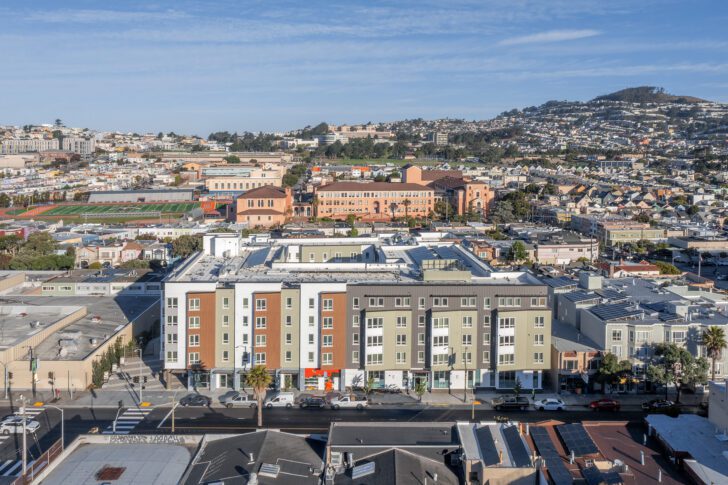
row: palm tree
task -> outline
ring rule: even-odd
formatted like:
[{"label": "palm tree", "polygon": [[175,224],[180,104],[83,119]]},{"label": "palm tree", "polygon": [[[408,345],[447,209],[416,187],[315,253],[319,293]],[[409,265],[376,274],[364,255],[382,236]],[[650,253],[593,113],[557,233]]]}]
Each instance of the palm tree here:
[{"label": "palm tree", "polygon": [[409,199],[405,199],[402,203],[405,208],[405,219],[408,220],[409,220],[409,218],[408,211],[411,204],[411,202]]},{"label": "palm tree", "polygon": [[262,416],[263,400],[266,394],[266,390],[272,381],[272,379],[265,366],[257,365],[246,376],[245,380],[247,386],[253,388],[254,393],[257,400],[257,415],[258,427],[262,427]]},{"label": "palm tree", "polygon": [[716,362],[721,356],[723,349],[728,346],[724,329],[717,326],[711,326],[702,333],[702,340],[707,352],[707,356],[711,359],[711,372],[712,380],[715,381],[716,366]]}]

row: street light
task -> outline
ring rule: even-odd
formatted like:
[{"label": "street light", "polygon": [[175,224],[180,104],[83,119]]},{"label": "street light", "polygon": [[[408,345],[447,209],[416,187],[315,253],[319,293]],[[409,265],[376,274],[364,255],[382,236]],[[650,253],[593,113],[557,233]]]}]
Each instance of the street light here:
[{"label": "street light", "polygon": [[61,444],[62,450],[65,449],[64,430],[64,409],[57,406],[48,404],[36,403],[36,406],[39,407],[42,405],[46,407],[52,408],[57,410],[60,411],[61,415]]},{"label": "street light", "polygon": [[27,458],[26,425],[26,398],[21,394],[18,400],[21,402],[21,411],[23,428],[22,443],[22,476],[26,477],[27,469]]},{"label": "street light", "polygon": [[463,351],[464,373],[464,395],[463,402],[466,403],[467,401],[467,395],[468,373],[467,367],[468,359],[468,346],[464,344],[463,348],[464,352]]},{"label": "street light", "polygon": [[143,401],[143,387],[142,374],[142,351],[141,347],[137,349],[139,352],[140,361],[139,372],[139,402],[140,406]]}]

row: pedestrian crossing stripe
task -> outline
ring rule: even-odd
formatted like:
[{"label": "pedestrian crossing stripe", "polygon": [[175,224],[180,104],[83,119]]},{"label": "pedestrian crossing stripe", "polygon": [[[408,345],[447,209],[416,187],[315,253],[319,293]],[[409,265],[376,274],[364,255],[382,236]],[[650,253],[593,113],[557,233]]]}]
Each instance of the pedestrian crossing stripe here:
[{"label": "pedestrian crossing stripe", "polygon": [[114,429],[114,423],[109,424],[103,432],[101,433],[106,435],[121,434],[129,434],[151,411],[151,409],[147,409],[129,408],[116,419],[116,426]]},{"label": "pedestrian crossing stripe", "polygon": [[[0,464],[0,476],[6,476],[4,477],[15,476],[20,475],[22,471],[22,460],[9,460]],[[32,460],[27,463],[26,467],[29,468],[34,464],[35,460]]]}]

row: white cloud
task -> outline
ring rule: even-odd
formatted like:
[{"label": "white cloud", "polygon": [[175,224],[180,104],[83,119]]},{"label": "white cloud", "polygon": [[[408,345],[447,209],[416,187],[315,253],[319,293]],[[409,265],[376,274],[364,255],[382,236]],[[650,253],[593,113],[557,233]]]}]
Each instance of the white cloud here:
[{"label": "white cloud", "polygon": [[596,36],[602,34],[599,31],[590,29],[584,29],[580,30],[556,30],[521,36],[505,39],[499,42],[498,45],[509,46],[553,42],[557,42],[581,39]]}]

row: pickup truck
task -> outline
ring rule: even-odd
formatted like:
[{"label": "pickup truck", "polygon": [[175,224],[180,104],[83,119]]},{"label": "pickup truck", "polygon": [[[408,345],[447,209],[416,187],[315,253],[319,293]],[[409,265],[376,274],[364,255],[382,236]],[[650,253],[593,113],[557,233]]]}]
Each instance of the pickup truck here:
[{"label": "pickup truck", "polygon": [[526,397],[518,396],[507,396],[503,397],[498,397],[493,399],[491,403],[494,409],[499,411],[504,410],[526,410],[529,406],[529,402]]},{"label": "pickup truck", "polygon": [[335,410],[342,408],[353,408],[361,410],[368,406],[368,400],[364,397],[359,397],[352,395],[345,395],[331,400],[331,408]]}]

